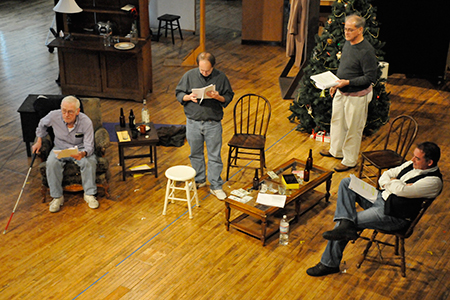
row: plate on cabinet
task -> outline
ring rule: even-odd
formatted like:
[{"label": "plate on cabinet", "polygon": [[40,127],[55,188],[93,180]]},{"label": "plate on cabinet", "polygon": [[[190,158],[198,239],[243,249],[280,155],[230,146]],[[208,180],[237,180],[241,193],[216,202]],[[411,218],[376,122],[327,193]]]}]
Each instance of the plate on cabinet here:
[{"label": "plate on cabinet", "polygon": [[114,45],[114,49],[115,48],[119,50],[129,50],[134,48],[136,46],[133,43],[129,42],[119,42],[121,43],[117,43]]}]

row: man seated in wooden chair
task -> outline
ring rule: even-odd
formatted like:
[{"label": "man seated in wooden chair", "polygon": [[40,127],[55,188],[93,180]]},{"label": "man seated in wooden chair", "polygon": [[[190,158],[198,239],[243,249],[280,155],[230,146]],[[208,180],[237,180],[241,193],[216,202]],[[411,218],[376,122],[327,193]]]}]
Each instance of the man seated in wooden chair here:
[{"label": "man seated in wooden chair", "polygon": [[46,173],[51,196],[53,199],[50,203],[50,212],[58,212],[63,204],[64,200],[62,183],[63,179],[63,170],[65,163],[71,160],[80,166],[82,181],[84,192],[84,199],[90,208],[98,208],[99,204],[94,195],[97,193],[96,176],[96,170],[97,160],[94,154],[94,131],[91,119],[85,114],[80,112],[80,102],[75,96],[66,96],[61,103],[61,109],[52,111],[40,120],[39,124],[36,130],[37,141],[32,147],[32,153],[38,153],[42,145],[42,138],[46,136],[48,127],[52,127],[55,136],[54,143],[54,150],[62,150],[70,148],[77,147],[78,151],[76,155],[71,155],[70,157],[58,158],[52,150],[47,159]]},{"label": "man seated in wooden chair", "polygon": [[[435,143],[425,142],[418,145],[411,161],[406,162],[400,166],[388,170],[383,173],[379,180],[381,191],[379,191],[376,200],[373,202],[361,196],[349,188],[350,178],[344,178],[341,182],[339,187],[334,220],[337,224],[333,230],[324,232],[323,237],[329,241],[319,263],[306,271],[309,276],[322,276],[340,272],[339,267],[345,247],[350,240],[355,240],[359,237],[357,232],[364,229],[370,229],[390,231],[400,230],[408,226],[415,217],[419,213],[423,199],[433,199],[439,195],[443,185],[442,176],[437,165],[440,158],[440,149]],[[396,198],[399,201],[404,200],[405,204],[397,206],[389,204],[396,204]],[[356,212],[356,203],[365,210]]]}]

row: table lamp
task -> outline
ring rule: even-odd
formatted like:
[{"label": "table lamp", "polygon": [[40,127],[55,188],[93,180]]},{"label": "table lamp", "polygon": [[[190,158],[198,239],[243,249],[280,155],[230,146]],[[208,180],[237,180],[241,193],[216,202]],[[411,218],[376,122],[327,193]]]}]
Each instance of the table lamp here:
[{"label": "table lamp", "polygon": [[[59,0],[59,1],[53,9],[55,12],[69,14],[78,13],[84,11],[79,7],[75,1],[76,0]],[[67,40],[71,39],[70,28],[70,19],[68,15],[67,18],[67,22],[69,34],[65,39]]]}]

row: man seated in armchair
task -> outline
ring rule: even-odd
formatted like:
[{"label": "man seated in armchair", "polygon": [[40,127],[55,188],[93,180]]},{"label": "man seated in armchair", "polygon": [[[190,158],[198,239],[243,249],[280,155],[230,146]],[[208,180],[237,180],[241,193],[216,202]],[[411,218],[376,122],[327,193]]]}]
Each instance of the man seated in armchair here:
[{"label": "man seated in armchair", "polygon": [[62,182],[63,178],[63,168],[67,161],[74,161],[80,168],[85,200],[90,208],[98,208],[99,204],[94,195],[97,193],[96,176],[96,170],[97,160],[94,154],[94,130],[92,122],[86,114],[80,112],[80,102],[75,96],[66,96],[61,103],[61,109],[53,110],[40,120],[39,124],[36,130],[37,141],[32,147],[32,153],[38,153],[42,145],[42,138],[46,136],[48,127],[52,127],[55,136],[54,143],[54,150],[61,150],[69,148],[77,147],[79,151],[77,155],[73,155],[70,157],[58,159],[52,150],[47,159],[46,173],[51,196],[53,199],[50,203],[50,212],[58,212],[64,201]]},{"label": "man seated in armchair", "polygon": [[[417,215],[420,209],[423,199],[434,199],[441,193],[443,185],[442,176],[437,165],[440,158],[440,149],[434,142],[423,142],[415,148],[412,160],[404,163],[400,166],[385,171],[379,179],[381,191],[378,192],[377,199],[373,202],[359,195],[349,188],[350,178],[344,178],[341,182],[339,187],[334,220],[337,224],[333,230],[324,232],[323,237],[329,241],[317,266],[307,269],[307,274],[311,276],[323,276],[340,272],[339,267],[347,242],[358,238],[358,231],[365,229],[370,229],[392,231],[400,230],[408,226]],[[365,210],[356,211],[356,203]],[[400,200],[395,203],[395,199]]]}]

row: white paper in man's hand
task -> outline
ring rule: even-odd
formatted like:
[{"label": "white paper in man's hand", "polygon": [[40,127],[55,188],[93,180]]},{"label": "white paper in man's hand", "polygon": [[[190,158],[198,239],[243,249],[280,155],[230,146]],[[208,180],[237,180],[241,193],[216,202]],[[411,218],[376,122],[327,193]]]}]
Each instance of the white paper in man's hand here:
[{"label": "white paper in man's hand", "polygon": [[358,194],[367,199],[371,202],[374,203],[377,198],[378,194],[378,190],[373,186],[366,182],[358,178],[353,174],[350,175],[351,180],[349,186],[349,188]]},{"label": "white paper in man's hand", "polygon": [[69,157],[70,157],[73,155],[78,155],[79,152],[77,147],[72,147],[74,148],[70,148],[62,150],[53,150],[53,151],[58,159]]}]

